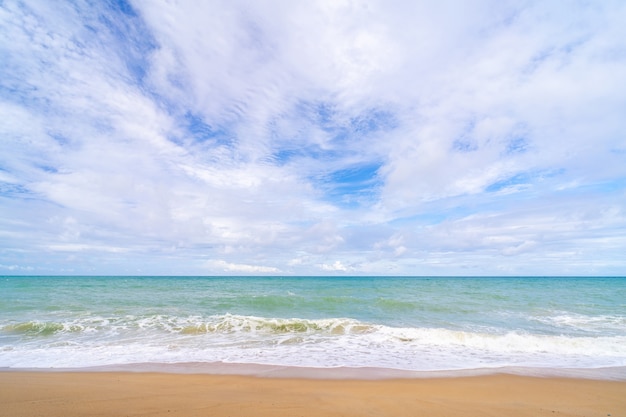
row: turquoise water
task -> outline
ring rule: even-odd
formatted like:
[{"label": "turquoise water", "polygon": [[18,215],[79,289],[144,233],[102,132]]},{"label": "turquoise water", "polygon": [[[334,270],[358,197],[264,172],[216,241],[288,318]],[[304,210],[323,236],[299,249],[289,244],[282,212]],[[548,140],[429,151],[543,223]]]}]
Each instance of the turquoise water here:
[{"label": "turquoise water", "polygon": [[626,367],[626,278],[466,278],[308,277],[0,277],[0,367],[22,368],[79,367],[141,363],[227,362],[319,367],[377,367],[421,371],[508,367],[581,368]]}]

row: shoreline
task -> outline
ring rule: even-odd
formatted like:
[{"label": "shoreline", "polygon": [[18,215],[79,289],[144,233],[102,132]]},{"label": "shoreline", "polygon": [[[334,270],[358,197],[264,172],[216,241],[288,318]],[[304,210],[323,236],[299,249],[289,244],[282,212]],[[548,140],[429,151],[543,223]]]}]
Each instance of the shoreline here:
[{"label": "shoreline", "polygon": [[315,416],[324,417],[369,415],[374,416],[465,416],[504,415],[512,417],[539,416],[619,416],[626,414],[626,381],[617,381],[496,374],[450,378],[401,378],[366,380],[360,379],[319,379],[286,377],[272,378],[244,375],[187,374],[155,372],[86,371],[74,372],[61,371],[47,372],[12,370],[0,373],[0,402],[4,415],[16,417],[38,415],[54,417],[103,416],[207,416]]},{"label": "shoreline", "polygon": [[431,379],[476,377],[496,375],[504,375],[545,378],[558,378],[612,381],[626,381],[626,366],[618,367],[584,368],[558,368],[511,366],[479,368],[472,369],[434,370],[423,371],[373,367],[306,367],[249,363],[209,362],[182,362],[180,363],[138,363],[69,368],[20,368],[0,367],[0,373],[8,372],[51,373],[155,373],[189,375],[190,374],[223,376],[242,376],[268,378],[288,378],[323,380],[378,380],[401,379]]}]

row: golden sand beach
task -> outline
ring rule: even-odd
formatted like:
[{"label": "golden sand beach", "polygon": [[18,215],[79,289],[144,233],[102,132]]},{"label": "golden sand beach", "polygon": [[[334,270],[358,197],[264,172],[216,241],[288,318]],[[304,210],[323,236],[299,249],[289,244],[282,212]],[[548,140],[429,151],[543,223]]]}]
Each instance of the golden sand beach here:
[{"label": "golden sand beach", "polygon": [[29,416],[63,417],[84,416],[225,416],[290,416],[465,416],[558,416],[615,417],[626,416],[626,381],[608,381],[566,378],[544,378],[501,374],[469,377],[412,379],[359,380],[281,378],[265,378],[253,376],[120,372],[9,372],[0,372],[0,416],[14,417]]}]

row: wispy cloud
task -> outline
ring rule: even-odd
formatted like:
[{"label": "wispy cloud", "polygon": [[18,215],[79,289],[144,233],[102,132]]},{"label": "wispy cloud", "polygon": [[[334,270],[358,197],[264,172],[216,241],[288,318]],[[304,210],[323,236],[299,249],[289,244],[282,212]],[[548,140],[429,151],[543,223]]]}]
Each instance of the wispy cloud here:
[{"label": "wispy cloud", "polygon": [[281,272],[279,268],[258,265],[242,264],[229,263],[223,260],[211,261],[206,264],[211,270],[220,269],[224,272],[229,273],[256,274],[276,274]]},{"label": "wispy cloud", "polygon": [[153,2],[120,0],[93,4],[88,2],[5,1],[0,4],[0,263],[5,270],[34,273],[274,274],[624,274],[626,242],[626,83],[626,6],[617,0],[599,4],[477,1],[468,4],[364,1],[268,2]]}]

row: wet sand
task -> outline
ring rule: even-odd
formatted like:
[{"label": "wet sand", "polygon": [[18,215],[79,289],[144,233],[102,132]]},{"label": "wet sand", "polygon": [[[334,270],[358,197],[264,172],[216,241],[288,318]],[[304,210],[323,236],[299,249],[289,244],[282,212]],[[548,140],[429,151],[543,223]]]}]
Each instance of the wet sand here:
[{"label": "wet sand", "polygon": [[589,416],[610,417],[626,416],[626,381],[608,381],[565,378],[544,378],[508,375],[498,375],[446,378],[362,380],[271,378],[225,375],[119,372],[0,372],[0,416],[65,416],[219,416],[420,416]]}]

